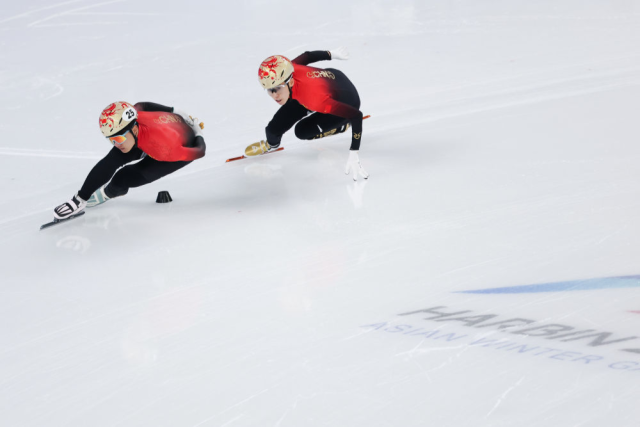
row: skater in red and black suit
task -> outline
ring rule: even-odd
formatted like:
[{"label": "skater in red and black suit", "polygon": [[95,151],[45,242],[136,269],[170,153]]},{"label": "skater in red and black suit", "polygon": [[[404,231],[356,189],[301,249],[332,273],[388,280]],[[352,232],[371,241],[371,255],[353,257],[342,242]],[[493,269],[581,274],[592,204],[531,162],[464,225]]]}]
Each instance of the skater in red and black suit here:
[{"label": "skater in red and black suit", "polygon": [[[68,201],[55,208],[54,217],[59,220],[77,214],[85,208],[95,206],[113,198],[125,195],[130,189],[147,184],[174,172],[205,155],[206,146],[201,133],[202,124],[188,115],[173,108],[149,102],[142,102],[134,105],[124,102],[114,102],[103,110],[98,121],[102,132],[113,147],[109,153],[93,167],[80,190]],[[141,160],[133,165],[126,165],[137,160]]]},{"label": "skater in red and black suit", "polygon": [[358,154],[361,140],[363,115],[360,109],[360,99],[356,88],[342,72],[332,68],[322,69],[308,66],[308,64],[324,60],[339,59],[348,59],[348,53],[343,47],[332,51],[318,51],[306,52],[291,61],[282,55],[272,56],[263,61],[259,69],[259,81],[272,98],[281,106],[266,128],[266,140],[250,145],[245,151],[245,155],[250,156],[260,155],[278,148],[283,134],[296,124],[295,133],[298,138],[308,140],[320,138],[344,132],[352,127],[352,138],[349,156],[345,172],[352,173],[355,181],[358,173],[366,179],[368,175],[361,165]]}]

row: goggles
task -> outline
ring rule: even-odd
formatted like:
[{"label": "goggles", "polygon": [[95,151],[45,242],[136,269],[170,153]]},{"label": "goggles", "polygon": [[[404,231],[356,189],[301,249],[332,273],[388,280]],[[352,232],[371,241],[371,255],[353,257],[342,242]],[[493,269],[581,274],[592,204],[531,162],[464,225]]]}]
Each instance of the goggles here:
[{"label": "goggles", "polygon": [[127,137],[123,134],[124,135],[118,135],[107,137],[107,138],[113,146],[114,145],[121,145],[126,141]]},{"label": "goggles", "polygon": [[276,86],[272,88],[266,89],[268,93],[274,94],[278,92],[280,89],[285,88],[292,77],[292,75],[288,77],[283,84]]},{"label": "goggles", "polygon": [[[111,144],[115,146],[115,145],[119,146],[123,144],[127,139],[126,134],[137,124],[137,120],[132,120],[124,129],[120,130],[119,134],[107,137]],[[137,142],[137,137],[133,134],[132,135]]]},{"label": "goggles", "polygon": [[272,88],[267,89],[267,92],[273,94],[277,93],[279,90],[287,86],[286,84],[281,84],[283,85],[279,85]]}]

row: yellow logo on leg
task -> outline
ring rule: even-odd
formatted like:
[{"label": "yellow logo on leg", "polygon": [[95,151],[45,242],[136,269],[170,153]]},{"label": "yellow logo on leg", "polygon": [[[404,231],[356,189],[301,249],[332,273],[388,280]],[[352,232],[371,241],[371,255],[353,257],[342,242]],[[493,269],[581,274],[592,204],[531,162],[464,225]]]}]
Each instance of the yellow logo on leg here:
[{"label": "yellow logo on leg", "polygon": [[312,139],[318,139],[326,137],[333,135],[337,132],[337,129],[333,129],[331,130],[317,135]]}]

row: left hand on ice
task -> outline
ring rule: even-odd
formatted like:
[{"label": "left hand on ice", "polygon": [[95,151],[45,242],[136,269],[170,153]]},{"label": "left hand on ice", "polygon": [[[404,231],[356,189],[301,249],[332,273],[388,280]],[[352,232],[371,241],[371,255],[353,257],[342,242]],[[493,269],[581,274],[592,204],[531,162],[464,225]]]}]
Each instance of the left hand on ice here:
[{"label": "left hand on ice", "polygon": [[359,173],[364,179],[368,179],[369,175],[364,169],[361,164],[359,158],[358,151],[350,151],[349,157],[346,166],[345,170],[345,174],[350,175],[348,174],[352,173],[354,181],[357,181],[358,175]]},{"label": "left hand on ice", "polygon": [[339,47],[333,50],[330,50],[331,58],[332,59],[346,60],[349,59],[349,53],[346,47]]}]

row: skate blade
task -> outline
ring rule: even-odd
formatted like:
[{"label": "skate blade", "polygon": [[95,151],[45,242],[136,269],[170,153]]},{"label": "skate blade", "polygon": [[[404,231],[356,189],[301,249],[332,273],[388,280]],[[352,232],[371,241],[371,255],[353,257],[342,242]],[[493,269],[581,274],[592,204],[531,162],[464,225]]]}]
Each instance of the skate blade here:
[{"label": "skate blade", "polygon": [[269,154],[284,150],[284,147],[279,147],[278,149],[271,151],[269,151],[260,155],[254,156],[247,156],[243,155],[238,157],[231,158],[226,160],[226,162],[230,162],[247,158],[248,157],[258,157],[265,154]]},{"label": "skate blade", "polygon": [[84,210],[80,212],[80,213],[72,215],[67,218],[61,219],[55,219],[51,222],[41,225],[40,230],[42,230],[58,224],[66,222],[72,219],[76,218],[85,214]]}]

